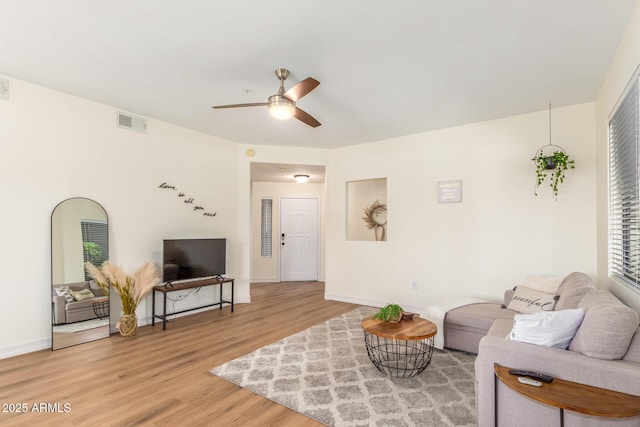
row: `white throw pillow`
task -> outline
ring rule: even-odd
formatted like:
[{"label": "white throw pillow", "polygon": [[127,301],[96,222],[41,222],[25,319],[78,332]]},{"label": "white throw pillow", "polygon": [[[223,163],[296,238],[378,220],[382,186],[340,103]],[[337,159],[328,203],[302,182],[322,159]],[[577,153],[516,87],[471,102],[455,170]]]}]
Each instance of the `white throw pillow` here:
[{"label": "white throw pillow", "polygon": [[75,301],[75,299],[71,293],[71,290],[69,286],[61,286],[57,287],[54,287],[55,290],[58,296],[63,296],[68,303],[71,302]]},{"label": "white throw pillow", "polygon": [[553,311],[554,308],[559,296],[543,292],[523,286],[517,286],[512,298],[507,307],[509,309],[522,313],[533,313],[541,311]]},{"label": "white throw pillow", "polygon": [[507,338],[511,340],[562,349],[566,349],[569,345],[580,325],[584,316],[584,311],[582,308],[549,312],[541,312],[529,314],[519,314],[514,317],[514,322],[512,330]]},{"label": "white throw pillow", "polygon": [[544,277],[531,275],[527,275],[519,285],[523,286],[543,292],[551,294],[556,294],[558,290],[564,279],[563,277]]}]

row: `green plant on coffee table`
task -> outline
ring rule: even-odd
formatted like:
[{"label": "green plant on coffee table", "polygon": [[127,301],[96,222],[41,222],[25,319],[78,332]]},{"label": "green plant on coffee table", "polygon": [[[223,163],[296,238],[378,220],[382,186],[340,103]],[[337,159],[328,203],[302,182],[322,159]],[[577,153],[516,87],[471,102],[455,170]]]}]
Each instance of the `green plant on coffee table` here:
[{"label": "green plant on coffee table", "polygon": [[560,150],[554,151],[552,155],[545,155],[541,149],[534,159],[533,159],[536,164],[536,184],[534,193],[537,197],[537,190],[540,185],[543,184],[547,177],[549,177],[549,185],[553,192],[554,198],[557,198],[559,184],[563,183],[565,178],[565,172],[569,169],[575,169],[574,160],[570,159],[569,155]]},{"label": "green plant on coffee table", "polygon": [[396,304],[388,304],[381,308],[379,312],[372,317],[375,319],[379,319],[386,322],[390,322],[394,323],[399,322],[402,318],[403,313],[403,309],[400,305]]}]

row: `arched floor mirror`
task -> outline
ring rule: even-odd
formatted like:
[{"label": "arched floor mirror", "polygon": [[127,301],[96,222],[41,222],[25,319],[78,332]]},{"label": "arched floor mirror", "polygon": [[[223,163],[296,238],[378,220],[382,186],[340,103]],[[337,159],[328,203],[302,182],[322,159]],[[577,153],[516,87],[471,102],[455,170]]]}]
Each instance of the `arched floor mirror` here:
[{"label": "arched floor mirror", "polygon": [[102,206],[93,200],[78,197],[65,200],[58,204],[52,212],[51,221],[51,268],[52,285],[51,289],[52,307],[52,350],[60,349],[110,336],[109,295],[101,290],[86,274],[84,263],[88,261],[99,267],[109,256],[108,223],[107,213]]}]

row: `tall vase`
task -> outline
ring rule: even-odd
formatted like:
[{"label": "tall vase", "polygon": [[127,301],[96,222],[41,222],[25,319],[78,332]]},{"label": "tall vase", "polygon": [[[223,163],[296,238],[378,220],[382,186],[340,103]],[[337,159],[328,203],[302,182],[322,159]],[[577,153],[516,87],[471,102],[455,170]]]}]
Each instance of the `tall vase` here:
[{"label": "tall vase", "polygon": [[134,312],[134,314],[123,314],[120,318],[116,325],[116,328],[119,329],[121,335],[127,337],[135,336],[137,331],[137,316]]}]

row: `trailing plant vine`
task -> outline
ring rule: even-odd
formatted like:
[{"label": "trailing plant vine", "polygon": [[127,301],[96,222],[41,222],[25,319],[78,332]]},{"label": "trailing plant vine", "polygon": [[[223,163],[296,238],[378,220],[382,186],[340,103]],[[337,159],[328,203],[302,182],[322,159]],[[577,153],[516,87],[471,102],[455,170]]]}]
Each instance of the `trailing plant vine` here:
[{"label": "trailing plant vine", "polygon": [[538,154],[533,159],[536,165],[536,183],[534,193],[537,197],[537,191],[539,186],[543,184],[548,177],[549,179],[549,185],[553,192],[554,198],[557,200],[559,185],[565,181],[565,172],[570,169],[575,169],[574,160],[569,157],[564,151],[558,150],[554,151],[552,155],[545,155],[542,149]]}]

